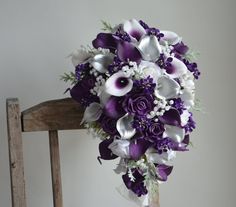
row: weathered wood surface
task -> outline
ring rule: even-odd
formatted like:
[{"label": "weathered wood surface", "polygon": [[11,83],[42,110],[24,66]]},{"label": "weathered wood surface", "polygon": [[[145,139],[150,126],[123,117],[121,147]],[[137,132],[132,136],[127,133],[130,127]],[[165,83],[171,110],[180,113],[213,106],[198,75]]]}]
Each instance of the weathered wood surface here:
[{"label": "weathered wood surface", "polygon": [[25,183],[24,176],[23,152],[22,140],[21,127],[20,112],[19,103],[17,99],[7,99],[6,107],[7,115],[8,137],[9,155],[10,173],[11,185],[12,203],[12,207],[26,207]]},{"label": "weathered wood surface", "polygon": [[22,112],[21,119],[22,117],[22,131],[26,132],[33,131],[39,131],[60,130],[81,129],[84,127],[80,123],[83,117],[83,113],[84,109],[76,102],[70,98],[55,100],[44,102],[26,110]]},{"label": "weathered wood surface", "polygon": [[63,207],[62,187],[61,178],[60,162],[59,147],[58,132],[55,130],[51,131],[49,131],[49,142],[50,150],[51,168],[52,183],[53,195],[53,199],[54,207]]}]

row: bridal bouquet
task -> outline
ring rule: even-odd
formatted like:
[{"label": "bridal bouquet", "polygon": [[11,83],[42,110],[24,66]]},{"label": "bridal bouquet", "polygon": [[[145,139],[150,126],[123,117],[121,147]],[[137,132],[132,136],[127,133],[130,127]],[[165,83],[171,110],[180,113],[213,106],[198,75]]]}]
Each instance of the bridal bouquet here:
[{"label": "bridal bouquet", "polygon": [[188,47],[177,34],[171,31],[165,31],[149,26],[142,21],[132,19],[113,27],[104,22],[106,32],[98,34],[92,42],[93,48],[81,48],[70,55],[75,68],[75,73],[67,74],[63,79],[73,79],[73,86],[70,90],[71,97],[84,107],[84,114],[82,122],[94,136],[101,139],[99,146],[99,161],[119,158],[119,162],[115,170],[116,173],[121,174],[125,186],[137,197],[146,199],[146,205],[150,204],[150,199],[156,192],[158,183],[166,181],[173,168],[169,163],[176,155],[176,151],[188,151],[189,137],[195,126],[191,110],[195,104],[195,81],[200,74],[196,63],[191,60],[193,56]]}]

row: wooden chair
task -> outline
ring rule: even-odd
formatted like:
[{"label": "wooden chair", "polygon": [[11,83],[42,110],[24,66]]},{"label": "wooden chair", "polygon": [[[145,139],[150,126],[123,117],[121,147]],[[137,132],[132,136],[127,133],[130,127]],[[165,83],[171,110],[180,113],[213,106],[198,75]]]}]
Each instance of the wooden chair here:
[{"label": "wooden chair", "polygon": [[49,143],[51,166],[53,198],[54,207],[63,207],[60,165],[59,149],[58,136],[58,130],[64,130],[81,129],[82,127],[80,124],[83,115],[83,111],[79,104],[69,98],[58,100],[54,100],[42,103],[28,109],[20,113],[19,100],[16,98],[7,99],[6,105],[7,111],[8,141],[9,147],[9,160],[11,185],[12,207],[27,207],[26,201],[23,160],[22,137],[22,132],[43,131],[49,131]]},{"label": "wooden chair", "polygon": [[[51,167],[52,186],[54,207],[63,207],[62,190],[60,167],[59,145],[58,138],[58,130],[65,130],[84,129],[80,124],[83,116],[83,110],[79,104],[70,98],[47,101],[32,107],[22,112],[20,110],[19,102],[17,98],[11,98],[6,101],[8,135],[9,157],[9,161],[11,185],[12,207],[26,207],[25,183],[24,178],[23,148],[22,143],[22,132],[45,131],[49,131],[49,144]],[[159,204],[159,195],[155,201],[155,205]]]}]

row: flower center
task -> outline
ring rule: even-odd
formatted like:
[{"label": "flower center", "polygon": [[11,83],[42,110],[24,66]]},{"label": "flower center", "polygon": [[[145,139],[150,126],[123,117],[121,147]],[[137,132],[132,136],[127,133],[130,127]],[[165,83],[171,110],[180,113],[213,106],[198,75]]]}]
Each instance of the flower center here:
[{"label": "flower center", "polygon": [[116,86],[121,89],[122,88],[126,87],[127,86],[129,82],[127,78],[125,77],[119,77],[116,81]]}]

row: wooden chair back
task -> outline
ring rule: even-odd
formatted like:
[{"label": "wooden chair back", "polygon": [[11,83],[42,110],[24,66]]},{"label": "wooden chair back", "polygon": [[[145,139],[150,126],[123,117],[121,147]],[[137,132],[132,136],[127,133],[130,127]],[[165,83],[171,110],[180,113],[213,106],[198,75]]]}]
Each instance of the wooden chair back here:
[{"label": "wooden chair back", "polygon": [[17,98],[11,98],[6,100],[7,119],[8,135],[9,157],[10,174],[11,184],[12,207],[26,207],[25,183],[24,176],[23,150],[22,143],[22,132],[44,131],[48,131],[49,135],[49,143],[51,168],[53,199],[54,207],[63,207],[62,190],[60,166],[59,146],[58,137],[58,130],[62,130],[83,129],[80,124],[83,115],[83,111],[80,105],[70,98],[48,101],[37,105],[22,112],[20,110],[19,102]]}]

